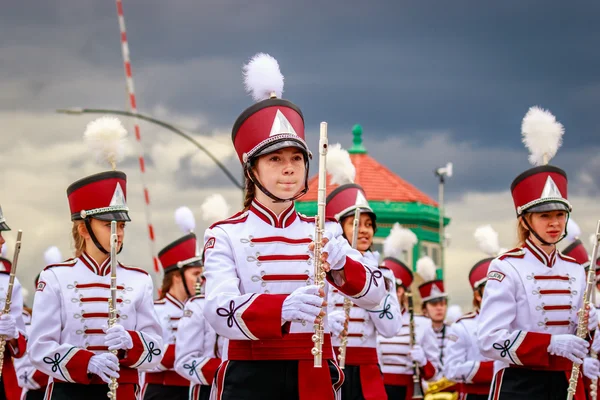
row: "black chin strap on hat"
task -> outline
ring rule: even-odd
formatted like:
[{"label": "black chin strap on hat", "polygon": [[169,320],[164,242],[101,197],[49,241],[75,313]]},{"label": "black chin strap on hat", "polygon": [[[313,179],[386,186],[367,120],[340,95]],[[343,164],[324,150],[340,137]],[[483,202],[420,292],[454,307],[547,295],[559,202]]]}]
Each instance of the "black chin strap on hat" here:
[{"label": "black chin strap on hat", "polygon": [[570,213],[567,213],[567,217],[565,225],[565,228],[563,233],[558,240],[552,243],[548,242],[541,238],[541,237],[531,226],[525,217],[525,212],[521,217],[527,228],[536,238],[538,240],[544,245],[549,246],[555,245],[565,238],[567,235],[567,227],[568,221],[570,217]]},{"label": "black chin strap on hat", "polygon": [[191,298],[192,296],[188,288],[186,276],[185,278],[185,266],[181,266],[183,267],[178,267],[184,288],[186,293],[187,298]]},{"label": "black chin strap on hat", "polygon": [[270,198],[276,203],[281,203],[295,200],[301,197],[308,192],[308,173],[309,175],[308,166],[308,159],[306,159],[305,164],[305,170],[304,189],[294,196],[290,198],[286,199],[282,199],[276,196],[266,189],[259,181],[255,176],[249,162],[245,169],[248,178],[266,195]]},{"label": "black chin strap on hat", "polygon": [[[111,251],[108,251],[101,245],[97,239],[96,235],[95,235],[91,225],[90,218],[87,217],[83,219],[87,230],[92,240],[97,248],[103,253],[109,255]],[[117,254],[120,254],[123,249],[124,245],[122,244],[120,249],[117,252]]]}]

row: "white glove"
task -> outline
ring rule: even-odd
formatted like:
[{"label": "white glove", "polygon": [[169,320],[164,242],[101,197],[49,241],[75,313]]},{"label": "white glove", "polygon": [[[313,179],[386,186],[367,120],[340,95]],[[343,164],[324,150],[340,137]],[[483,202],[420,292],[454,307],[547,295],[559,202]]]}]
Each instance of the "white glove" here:
[{"label": "white glove", "polygon": [[332,335],[336,336],[340,336],[342,331],[344,330],[344,326],[346,318],[345,317],[345,312],[342,310],[337,310],[332,312],[327,315],[329,325]]},{"label": "white glove", "polygon": [[420,345],[416,344],[412,348],[409,352],[409,356],[411,360],[417,362],[417,363],[420,367],[424,366],[427,362],[427,360],[424,351]]},{"label": "white glove", "polygon": [[572,334],[560,334],[558,335],[552,335],[548,351],[550,354],[564,357],[575,363],[579,364],[583,364],[583,359],[586,355],[589,346],[588,342]]},{"label": "white glove", "polygon": [[116,324],[108,330],[106,326],[103,326],[103,330],[105,331],[106,335],[104,339],[105,345],[108,346],[108,350],[121,350],[119,349],[128,350],[133,348],[133,341],[129,333],[125,330],[123,326],[118,324]]},{"label": "white glove", "polygon": [[379,252],[375,251],[366,251],[363,255],[363,263],[372,268],[378,268],[379,264],[379,259],[380,255]]},{"label": "white glove", "polygon": [[16,326],[16,321],[12,315],[8,314],[2,314],[0,317],[0,335],[4,336],[9,339],[15,339],[19,337],[19,333]]},{"label": "white glove", "polygon": [[322,252],[327,254],[327,262],[329,263],[331,270],[339,270],[343,268],[345,264],[346,256],[344,247],[347,242],[344,238],[343,242],[332,235],[334,234],[325,230],[323,237],[328,239],[327,244],[323,247]]},{"label": "white glove", "polygon": [[596,353],[600,353],[600,338],[599,334],[600,330],[597,329],[594,335],[594,339],[591,346],[592,346],[592,350]]},{"label": "white glove", "polygon": [[319,289],[317,285],[310,285],[301,287],[293,291],[284,301],[282,307],[282,321],[299,322],[313,322],[321,312],[324,302],[323,298],[319,296]]},{"label": "white glove", "polygon": [[598,316],[596,308],[593,305],[589,311],[588,328],[589,331],[597,330],[599,321],[598,320]]},{"label": "white glove", "polygon": [[119,367],[119,362],[117,357],[111,353],[101,353],[91,357],[88,364],[87,372],[99,376],[105,383],[110,383],[110,377],[116,378],[120,377],[118,371]]},{"label": "white glove", "polygon": [[594,359],[590,357],[586,357],[583,362],[583,374],[589,379],[593,379],[597,378],[600,374],[600,362],[596,359]]}]

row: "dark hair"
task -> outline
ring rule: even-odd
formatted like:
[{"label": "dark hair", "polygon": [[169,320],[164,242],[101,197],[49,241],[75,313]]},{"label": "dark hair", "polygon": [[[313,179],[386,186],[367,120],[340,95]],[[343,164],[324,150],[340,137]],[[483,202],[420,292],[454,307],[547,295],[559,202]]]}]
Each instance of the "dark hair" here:
[{"label": "dark hair", "polygon": [[165,298],[167,293],[168,293],[171,288],[173,284],[173,279],[175,275],[175,274],[179,272],[179,270],[173,270],[168,272],[164,275],[164,276],[160,292],[159,300]]},{"label": "dark hair", "polygon": [[256,194],[256,187],[253,181],[247,177],[245,179],[245,195],[243,204],[244,208],[244,211],[248,210],[253,201]]},{"label": "dark hair", "polygon": [[484,291],[485,284],[481,284],[474,292],[473,299],[472,305],[473,304],[475,310],[479,310],[481,306],[481,301],[479,300],[475,297],[475,293],[478,293],[482,298],[483,296],[483,289]]}]

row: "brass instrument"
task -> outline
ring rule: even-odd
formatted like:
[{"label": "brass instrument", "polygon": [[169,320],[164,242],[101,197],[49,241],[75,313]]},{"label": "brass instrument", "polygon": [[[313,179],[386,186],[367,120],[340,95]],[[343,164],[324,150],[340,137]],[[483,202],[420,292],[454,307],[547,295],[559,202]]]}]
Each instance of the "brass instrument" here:
[{"label": "brass instrument", "polygon": [[[587,271],[586,287],[583,296],[583,303],[581,308],[578,312],[579,316],[576,335],[581,338],[585,339],[589,332],[588,331],[587,323],[585,320],[586,307],[596,307],[591,301],[591,297],[595,289],[595,270],[594,265],[595,261],[598,257],[598,253],[600,241],[600,221],[599,219],[596,230],[596,240],[593,247],[592,253],[591,264]],[[571,374],[569,381],[569,386],[567,392],[567,400],[572,400],[575,394],[581,365],[576,363],[573,363]]]},{"label": "brass instrument", "polygon": [[[319,156],[318,186],[317,215],[315,219],[314,256],[314,283],[318,286],[320,290],[324,290],[326,273],[324,272],[321,260],[322,244],[325,222],[326,190],[327,177],[326,166],[326,157],[328,148],[327,129],[327,122],[321,122],[320,127]],[[317,317],[314,326],[314,332],[312,338],[314,345],[311,352],[314,357],[314,368],[322,368],[322,350],[324,339],[324,317]]]},{"label": "brass instrument", "polygon": [[[406,293],[408,304],[408,309],[410,318],[409,327],[409,346],[412,348],[416,342],[415,335],[414,308],[413,303],[412,293],[407,289]],[[420,370],[418,363],[415,361],[413,361],[413,394],[412,399],[424,399],[421,383]]]},{"label": "brass instrument", "polygon": [[[12,264],[7,291],[5,302],[2,312],[2,315],[9,313],[12,299],[12,295],[16,273],[19,253],[20,253],[22,233],[20,229],[17,234],[17,238],[14,251]],[[0,376],[1,378],[4,359],[4,355],[6,346],[6,337],[3,335],[0,339]]]},{"label": "brass instrument", "polygon": [[442,392],[446,389],[455,385],[456,385],[456,382],[452,381],[445,377],[441,377],[438,381],[428,382],[428,386],[425,395],[424,400],[454,400],[458,399],[459,393],[457,392]]},{"label": "brass instrument", "polygon": [[[348,333],[350,318],[350,311],[353,305],[352,301],[346,297],[344,297],[343,309],[345,314],[345,330],[340,337],[341,343],[339,350],[338,361],[339,359],[339,365],[341,369],[345,368],[346,355],[346,351],[348,340]],[[352,248],[357,249],[358,232],[358,228],[360,221],[360,208],[357,207],[354,214],[352,244],[351,242]]]},{"label": "brass instrument", "polygon": [[[110,287],[110,296],[108,302],[109,303],[108,312],[109,316],[108,321],[108,327],[111,328],[117,323],[117,273],[116,271],[118,263],[117,258],[118,245],[117,228],[117,221],[111,221],[110,252],[110,264],[111,268]],[[117,391],[118,385],[117,378],[111,378],[109,385],[109,391],[107,395],[109,399],[116,400],[117,398]],[[118,350],[112,350],[111,353],[117,356]]]}]

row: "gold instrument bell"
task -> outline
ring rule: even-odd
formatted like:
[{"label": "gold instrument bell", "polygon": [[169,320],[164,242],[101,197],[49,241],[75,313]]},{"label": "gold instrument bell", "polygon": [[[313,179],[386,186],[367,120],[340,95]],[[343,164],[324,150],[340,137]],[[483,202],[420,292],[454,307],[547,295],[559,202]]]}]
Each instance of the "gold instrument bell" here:
[{"label": "gold instrument bell", "polygon": [[444,390],[457,384],[455,382],[450,380],[445,377],[440,378],[442,379],[428,383],[426,392],[425,393],[424,400],[457,400],[459,396],[459,392],[444,392]]}]

